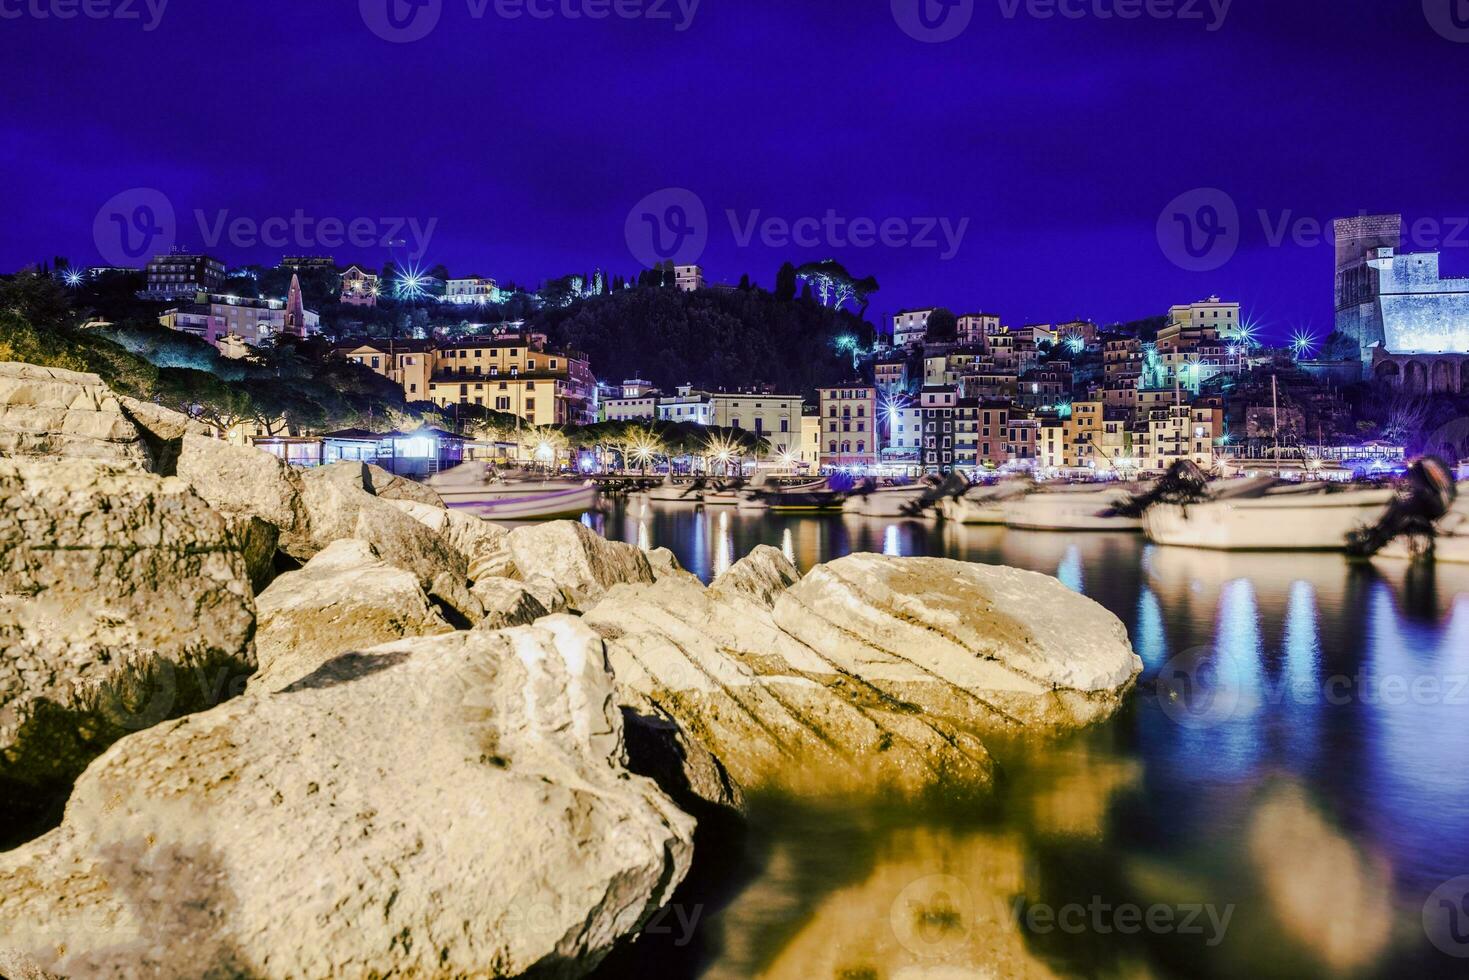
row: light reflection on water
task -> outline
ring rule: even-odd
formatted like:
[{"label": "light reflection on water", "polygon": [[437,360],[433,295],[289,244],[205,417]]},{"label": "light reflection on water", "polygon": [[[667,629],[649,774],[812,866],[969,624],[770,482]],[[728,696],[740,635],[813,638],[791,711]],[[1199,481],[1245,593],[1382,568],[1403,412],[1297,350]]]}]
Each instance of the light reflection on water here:
[{"label": "light reflection on water", "polygon": [[[705,581],[759,544],[776,545],[803,569],[854,550],[1002,563],[1051,574],[1114,611],[1126,624],[1146,669],[1132,704],[1114,722],[1060,744],[992,746],[1008,777],[984,812],[933,809],[812,811],[787,802],[758,805],[741,878],[709,893],[693,943],[682,946],[648,937],[635,950],[639,970],[655,963],[659,976],[775,977],[1464,975],[1426,941],[1422,920],[1425,899],[1444,881],[1469,873],[1469,566],[1354,565],[1333,555],[1230,555],[1150,546],[1138,536],[1045,534],[895,520],[777,515],[674,505],[596,518],[604,534],[647,547],[666,547]],[[1015,925],[1013,902],[1062,906],[1096,897],[1115,903],[1207,903],[1236,906],[1222,943],[1172,934],[1040,934]],[[1154,693],[1153,680],[1180,662],[1211,664],[1229,696],[1196,724]],[[964,908],[959,932],[946,917],[919,941],[904,932],[903,911],[923,889],[936,887]],[[619,959],[605,975],[629,968]]]}]

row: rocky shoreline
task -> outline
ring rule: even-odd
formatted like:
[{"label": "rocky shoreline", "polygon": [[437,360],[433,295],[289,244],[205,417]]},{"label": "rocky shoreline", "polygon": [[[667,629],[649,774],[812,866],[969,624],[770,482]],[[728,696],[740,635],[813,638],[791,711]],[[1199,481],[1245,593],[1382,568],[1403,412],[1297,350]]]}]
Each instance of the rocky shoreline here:
[{"label": "rocky shoreline", "polygon": [[54,799],[67,798],[60,825],[8,839],[0,860],[0,974],[11,977],[91,975],[363,976],[583,976],[660,913],[693,866],[699,822],[737,820],[748,793],[830,801],[986,792],[997,774],[985,737],[1049,736],[1103,721],[1120,707],[1141,669],[1120,620],[1045,575],[941,560],[852,555],[802,574],[777,550],[759,547],[706,588],[669,555],[605,540],[574,521],[507,529],[447,509],[432,491],[360,462],[296,471],[265,452],[216,441],[182,415],[117,398],[93,375],[0,363],[0,780],[8,824],[26,825]]}]

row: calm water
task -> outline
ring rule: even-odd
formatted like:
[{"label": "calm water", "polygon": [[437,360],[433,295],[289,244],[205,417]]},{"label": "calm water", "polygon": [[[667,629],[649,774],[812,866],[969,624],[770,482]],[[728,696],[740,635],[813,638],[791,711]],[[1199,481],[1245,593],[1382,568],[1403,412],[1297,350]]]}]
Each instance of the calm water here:
[{"label": "calm water", "polygon": [[590,521],[610,538],[673,550],[685,567],[707,580],[760,543],[781,547],[802,569],[855,550],[1005,564],[1051,574],[1121,617],[1147,669],[1131,706],[1109,725],[1055,745],[992,746],[1006,777],[991,803],[818,811],[773,801],[757,802],[745,841],[720,843],[716,864],[682,890],[679,907],[604,971],[606,976],[840,978],[847,980],[1029,976],[1469,976],[1469,946],[1469,880],[1441,888],[1469,871],[1469,566],[1355,565],[1334,556],[1225,555],[1154,547],[1137,536],[1041,534],[896,520],[779,516],[633,503]]}]

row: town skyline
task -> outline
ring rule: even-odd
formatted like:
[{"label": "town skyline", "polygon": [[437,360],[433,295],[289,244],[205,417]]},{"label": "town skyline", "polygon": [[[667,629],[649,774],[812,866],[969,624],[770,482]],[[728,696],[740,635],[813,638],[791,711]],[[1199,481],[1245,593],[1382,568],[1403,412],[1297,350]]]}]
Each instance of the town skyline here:
[{"label": "town skyline", "polygon": [[[1340,50],[1372,50],[1382,64],[1413,63],[1415,91],[1452,91],[1460,48],[1439,38],[1419,8],[1303,1],[1286,14],[1233,3],[1224,22],[1045,17],[978,4],[963,35],[934,45],[907,36],[884,3],[856,11],[831,3],[721,5],[705,0],[682,31],[680,22],[474,17],[449,4],[435,30],[410,44],[381,39],[355,11],[237,10],[220,3],[168,6],[156,24],[34,18],[9,25],[28,39],[0,71],[16,96],[4,122],[12,180],[28,189],[0,203],[10,233],[0,244],[0,268],[14,269],[59,253],[85,264],[100,259],[90,228],[109,200],[138,188],[156,188],[178,213],[179,243],[243,265],[314,250],[303,240],[278,248],[211,245],[199,227],[213,235],[222,216],[261,225],[296,214],[379,223],[400,215],[434,230],[421,261],[517,282],[594,267],[635,269],[624,226],[638,203],[669,188],[688,188],[706,207],[709,225],[700,263],[721,279],[748,273],[767,289],[780,262],[833,258],[880,281],[873,316],[931,304],[1001,312],[1015,322],[1125,321],[1214,293],[1237,297],[1278,338],[1331,323],[1330,291],[1309,282],[1331,259],[1329,235],[1312,246],[1309,226],[1364,212],[1403,211],[1413,247],[1442,247],[1448,274],[1469,272],[1463,191],[1437,162],[1463,154],[1466,137],[1447,126],[1427,131],[1397,111],[1403,84],[1339,58]],[[753,222],[822,219],[829,210],[849,221],[968,220],[959,249],[946,261],[941,247],[838,247],[823,231],[810,249],[739,240]],[[1180,268],[1159,243],[1158,223],[1180,196],[1218,188],[1239,212],[1237,251],[1216,270]],[[247,153],[217,152],[230,138],[178,96],[102,56],[121,37],[139,62],[167,60],[227,105],[248,93],[261,133]],[[306,80],[342,93],[341,109],[318,120],[296,98]],[[893,103],[882,79],[929,78],[938,89],[919,105]],[[75,66],[46,96],[26,94],[25,74],[59,58]],[[739,70],[708,78],[698,69],[732,37],[747,39]],[[832,45],[814,45],[778,28],[792,19],[824,26]],[[1389,167],[1360,158],[1362,127],[1391,152]],[[199,30],[233,41],[195,51],[174,42]],[[333,251],[340,260],[382,266],[388,250]],[[1263,90],[1331,92],[1329,99],[1261,98]],[[480,122],[457,123],[454,104],[486,105]],[[259,59],[295,68],[267,79],[248,67]],[[697,78],[701,106],[689,111],[678,97]],[[56,105],[94,107],[80,125]],[[1412,242],[1417,222],[1427,221],[1437,241]],[[494,51],[494,70],[478,68],[485,51]]]}]

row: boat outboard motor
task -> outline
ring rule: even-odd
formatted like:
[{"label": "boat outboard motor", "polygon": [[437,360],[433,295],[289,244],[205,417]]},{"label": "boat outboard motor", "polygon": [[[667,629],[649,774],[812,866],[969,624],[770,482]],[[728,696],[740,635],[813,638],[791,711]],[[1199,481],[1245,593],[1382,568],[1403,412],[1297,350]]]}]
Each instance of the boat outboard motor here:
[{"label": "boat outboard motor", "polygon": [[1197,464],[1191,460],[1178,460],[1149,490],[1132,496],[1130,500],[1117,505],[1108,512],[1110,516],[1139,518],[1150,508],[1156,504],[1187,504],[1200,502],[1207,498],[1208,478]]},{"label": "boat outboard motor", "polygon": [[942,479],[934,478],[928,479],[923,493],[915,500],[906,505],[904,509],[909,516],[917,516],[935,507],[942,501],[950,498],[957,499],[967,493],[970,487],[968,481],[958,474],[952,472]]},{"label": "boat outboard motor", "polygon": [[1399,482],[1394,496],[1383,515],[1376,524],[1349,533],[1347,544],[1348,553],[1355,557],[1371,557],[1398,537],[1405,535],[1433,539],[1435,526],[1451,509],[1457,496],[1457,488],[1452,470],[1441,458],[1430,456],[1415,461]]}]

